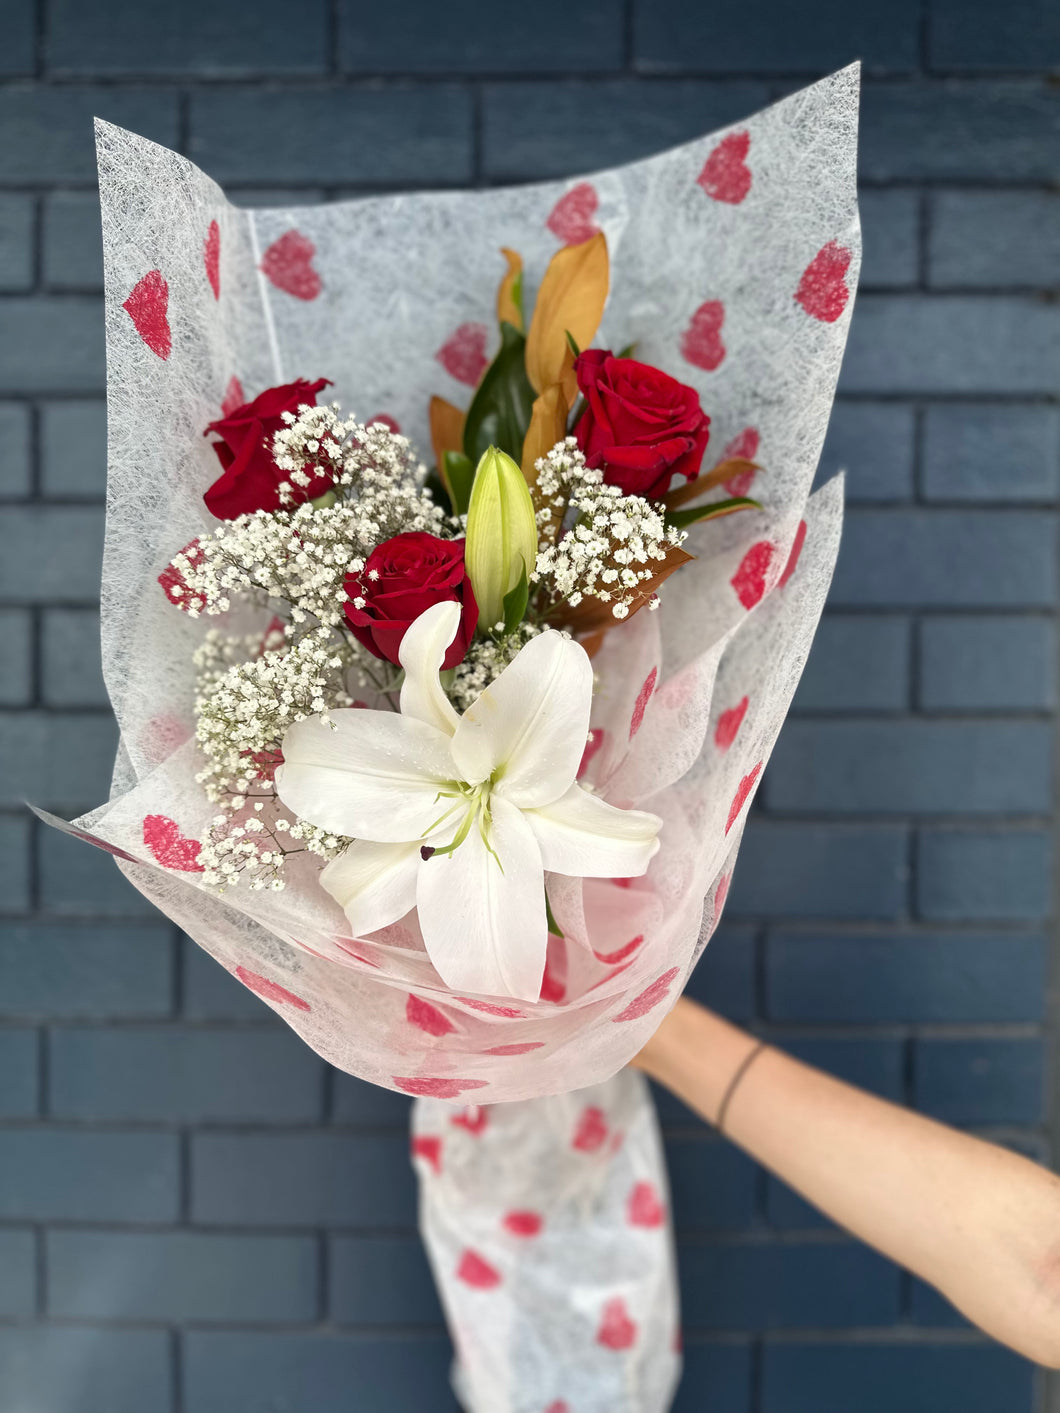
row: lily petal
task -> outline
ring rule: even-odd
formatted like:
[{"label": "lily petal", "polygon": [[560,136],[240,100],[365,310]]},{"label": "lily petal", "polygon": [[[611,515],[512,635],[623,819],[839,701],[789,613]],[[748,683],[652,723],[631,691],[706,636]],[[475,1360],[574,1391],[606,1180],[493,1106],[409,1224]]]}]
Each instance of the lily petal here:
[{"label": "lily petal", "polygon": [[663,822],[658,816],[644,811],[619,809],[575,784],[557,801],[525,813],[525,819],[532,829],[540,847],[543,865],[547,871],[578,877],[635,877],[643,874],[659,847],[658,834]]},{"label": "lily petal", "polygon": [[343,909],[356,937],[372,932],[404,917],[415,905],[417,872],[421,862],[419,844],[380,844],[357,840],[344,853],[327,865],[319,876],[321,884]]},{"label": "lily petal", "polygon": [[531,640],[460,719],[452,743],[452,753],[462,778],[474,784],[485,780],[501,767],[494,792],[521,808],[541,806],[560,798],[576,778],[588,732],[594,672],[582,646],[552,629]]},{"label": "lily petal", "polygon": [[401,643],[398,656],[406,675],[400,693],[401,712],[405,716],[420,720],[451,737],[461,719],[443,691],[439,678],[443,660],[459,629],[462,607],[455,601],[434,604],[419,616],[406,631]]},{"label": "lily petal", "polygon": [[437,854],[421,865],[416,898],[427,953],[445,984],[461,994],[469,992],[536,1001],[540,993],[547,942],[543,868],[535,836],[517,808],[494,795],[492,802],[491,855],[476,827],[451,855]]},{"label": "lily petal", "polygon": [[407,842],[420,839],[446,809],[446,801],[437,799],[440,783],[453,778],[453,764],[446,735],[421,721],[390,712],[348,708],[329,713],[333,727],[315,717],[295,724],[285,734],[282,744],[284,762],[276,771],[276,789],[281,800],[296,815],[334,833],[382,842]]}]

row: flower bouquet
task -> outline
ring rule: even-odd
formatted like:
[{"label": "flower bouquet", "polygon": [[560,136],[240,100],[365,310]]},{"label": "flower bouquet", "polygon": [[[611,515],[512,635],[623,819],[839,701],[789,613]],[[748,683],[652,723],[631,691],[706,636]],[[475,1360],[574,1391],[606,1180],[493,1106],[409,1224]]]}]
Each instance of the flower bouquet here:
[{"label": "flower bouquet", "polygon": [[[462,1359],[464,1397],[477,1409],[534,1409],[589,1344],[612,1360],[578,1408],[664,1408],[674,1379],[672,1274],[661,1159],[643,1085],[619,1071],[658,1025],[718,923],[749,804],[807,656],[838,548],[842,491],[836,482],[808,498],[841,360],[859,258],[854,179],[857,73],[847,69],[730,130],[590,179],[495,191],[384,197],[295,210],[238,210],[184,158],[104,123],[97,128],[106,261],[110,468],[103,594],[104,673],[122,733],[110,802],[67,828],[112,851],[134,883],[337,1067],[421,1098],[414,1149],[425,1184],[425,1224]],[[588,1291],[529,1278],[564,1261],[530,1219],[485,1230],[466,1144],[482,1134],[490,1110],[449,1111],[468,1102],[540,1101],[503,1111],[516,1144],[550,1148],[553,1228],[597,1202],[596,1249],[607,1254]],[[633,1227],[643,1244],[635,1261],[615,1257],[616,1232]],[[493,1188],[517,1181],[497,1149]],[[523,1369],[518,1394],[508,1373],[518,1345]],[[459,1211],[479,1232],[467,1247]]]}]

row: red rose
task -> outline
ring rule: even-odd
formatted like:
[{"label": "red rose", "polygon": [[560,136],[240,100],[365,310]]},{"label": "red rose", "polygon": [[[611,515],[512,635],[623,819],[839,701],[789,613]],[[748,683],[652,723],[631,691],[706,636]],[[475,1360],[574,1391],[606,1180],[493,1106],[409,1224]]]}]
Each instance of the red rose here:
[{"label": "red rose", "polygon": [[[272,455],[273,436],[285,425],[281,415],[288,411],[295,413],[301,405],[316,406],[316,395],[330,383],[325,378],[312,382],[300,379],[292,383],[268,389],[253,400],[210,424],[203,435],[215,431],[223,440],[211,443],[223,468],[223,475],[204,493],[205,504],[215,517],[228,520],[259,510],[273,511],[293,506],[323,494],[334,485],[334,475],[312,466],[304,468],[311,476],[308,486],[300,487],[289,482],[287,474],[276,465]],[[284,502],[280,500],[279,485],[286,480],[294,494]]]},{"label": "red rose", "polygon": [[470,581],[466,575],[463,539],[443,540],[421,531],[396,535],[373,550],[360,573],[347,574],[344,585],[347,597],[345,613],[353,634],[361,644],[378,657],[399,664],[399,648],[407,628],[427,609],[440,602],[455,601],[463,605],[458,632],[444,659],[443,668],[452,668],[463,660],[477,624],[479,612]]},{"label": "red rose", "polygon": [[603,468],[605,482],[620,488],[623,493],[657,500],[665,495],[675,474],[690,480],[697,476],[709,437],[709,419],[702,410],[697,392],[656,368],[631,359],[617,358],[605,350],[589,349],[574,362],[578,385],[588,404],[574,431],[589,468]]}]

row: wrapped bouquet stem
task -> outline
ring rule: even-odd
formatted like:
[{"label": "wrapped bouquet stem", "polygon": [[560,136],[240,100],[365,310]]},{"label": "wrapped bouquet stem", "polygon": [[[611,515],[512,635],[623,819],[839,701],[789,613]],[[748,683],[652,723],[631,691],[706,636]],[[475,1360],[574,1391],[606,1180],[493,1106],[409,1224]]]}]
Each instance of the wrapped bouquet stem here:
[{"label": "wrapped bouquet stem", "polygon": [[[804,664],[835,561],[842,512],[838,482],[810,496],[843,351],[858,267],[855,161],[857,71],[849,68],[734,127],[647,160],[578,180],[501,190],[388,196],[305,208],[241,210],[185,158],[102,122],[97,126],[106,270],[109,472],[102,612],[104,675],[122,734],[110,801],[67,828],[113,852],[134,884],[336,1067],[419,1098],[413,1148],[424,1177],[424,1226],[455,1334],[467,1406],[491,1412],[665,1409],[676,1374],[676,1312],[664,1174],[644,1085],[621,1071],[672,1005],[720,917],[748,809]],[[526,1173],[548,1171],[537,1208],[524,1202]]]}]

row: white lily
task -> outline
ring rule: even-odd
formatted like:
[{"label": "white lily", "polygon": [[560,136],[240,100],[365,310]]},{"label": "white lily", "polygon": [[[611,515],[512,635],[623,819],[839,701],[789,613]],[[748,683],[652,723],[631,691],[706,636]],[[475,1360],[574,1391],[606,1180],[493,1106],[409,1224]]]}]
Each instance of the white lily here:
[{"label": "white lily", "polygon": [[276,785],[282,802],[297,815],[326,830],[356,840],[321,875],[321,883],[343,908],[356,936],[375,931],[417,908],[426,949],[444,984],[455,990],[538,1000],[547,947],[544,871],[583,877],[631,877],[643,874],[657,849],[661,819],[646,812],[619,809],[580,788],[575,779],[588,732],[593,673],[583,647],[554,630],[532,639],[461,717],[450,704],[439,681],[440,666],[459,625],[459,605],[442,602],[425,611],[406,632],[399,655],[405,674],[398,713],[350,708],[330,712],[331,726],[316,717],[293,725],[284,737]]}]

